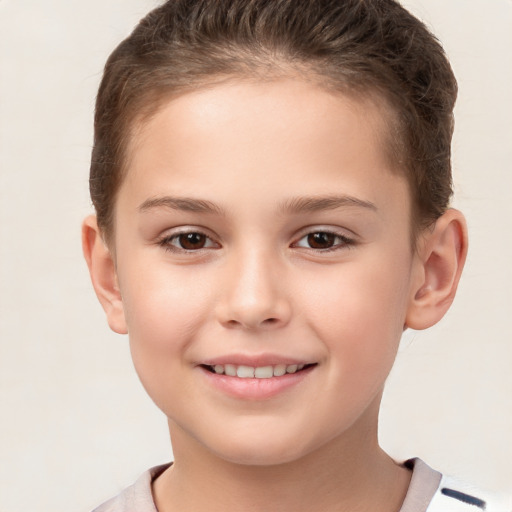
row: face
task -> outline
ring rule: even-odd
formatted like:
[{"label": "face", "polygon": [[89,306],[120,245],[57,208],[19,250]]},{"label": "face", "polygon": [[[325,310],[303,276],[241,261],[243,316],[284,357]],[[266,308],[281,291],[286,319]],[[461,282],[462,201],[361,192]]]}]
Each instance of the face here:
[{"label": "face", "polygon": [[352,434],[376,426],[381,391],[394,359],[414,287],[415,259],[410,247],[410,200],[406,181],[391,170],[385,151],[384,120],[380,107],[328,92],[301,81],[285,80],[268,83],[228,83],[182,96],[169,102],[143,126],[132,143],[128,174],[120,190],[115,211],[115,238],[117,279],[135,367],[149,395],[168,417],[172,433],[224,459],[241,463],[268,464],[295,460]]}]

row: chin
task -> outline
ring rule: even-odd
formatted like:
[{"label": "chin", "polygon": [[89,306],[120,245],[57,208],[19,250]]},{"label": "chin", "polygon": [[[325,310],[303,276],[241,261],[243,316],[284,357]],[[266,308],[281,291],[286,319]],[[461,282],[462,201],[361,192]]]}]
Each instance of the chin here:
[{"label": "chin", "polygon": [[216,455],[230,463],[248,466],[275,466],[292,462],[300,458],[299,454],[291,452],[276,453],[274,449],[262,450],[254,447],[251,449],[231,450],[227,453],[216,453]]},{"label": "chin", "polygon": [[308,443],[301,442],[293,439],[290,435],[249,435],[246,434],[242,436],[230,436],[224,439],[222,443],[210,448],[215,455],[229,462],[236,464],[250,466],[272,466],[289,463],[302,458],[312,451],[314,451],[314,447],[308,446]]}]

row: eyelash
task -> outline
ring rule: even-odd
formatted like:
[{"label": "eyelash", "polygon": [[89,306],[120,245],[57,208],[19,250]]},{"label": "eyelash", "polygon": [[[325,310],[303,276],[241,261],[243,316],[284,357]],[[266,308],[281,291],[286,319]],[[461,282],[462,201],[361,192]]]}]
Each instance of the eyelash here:
[{"label": "eyelash", "polygon": [[179,247],[172,245],[172,241],[180,239],[178,238],[189,235],[198,235],[205,238],[208,241],[212,242],[212,239],[205,233],[201,231],[197,230],[191,230],[189,231],[184,231],[176,233],[165,237],[158,241],[158,245],[164,248],[166,251],[178,253],[189,253],[196,252],[200,251],[204,249],[209,249],[212,247],[201,247],[197,249],[186,249],[182,247]]},{"label": "eyelash", "polygon": [[[344,249],[354,246],[356,242],[355,240],[342,234],[327,230],[318,230],[308,232],[291,245],[293,247],[300,247],[314,252],[327,253]],[[198,230],[191,230],[177,233],[167,236],[158,241],[158,245],[162,247],[167,251],[177,253],[183,253],[187,254],[213,248],[211,247],[201,247],[197,249],[187,249],[182,247],[178,247],[172,244],[173,241],[178,241],[180,237],[190,235],[198,235],[205,238],[207,242],[205,243],[211,242],[216,243],[205,233]],[[320,235],[318,234],[327,235],[338,241],[332,247],[322,248],[307,247],[298,245],[300,241],[314,235]]]},{"label": "eyelash", "polygon": [[318,234],[327,235],[334,238],[334,240],[338,239],[338,243],[334,243],[333,246],[326,248],[302,247],[306,249],[316,252],[327,253],[349,248],[355,245],[355,240],[351,238],[336,232],[330,231],[328,229],[324,230],[323,229],[311,231],[302,236],[298,241],[292,245],[296,247],[301,247],[297,245],[300,241],[313,235],[320,235]]}]

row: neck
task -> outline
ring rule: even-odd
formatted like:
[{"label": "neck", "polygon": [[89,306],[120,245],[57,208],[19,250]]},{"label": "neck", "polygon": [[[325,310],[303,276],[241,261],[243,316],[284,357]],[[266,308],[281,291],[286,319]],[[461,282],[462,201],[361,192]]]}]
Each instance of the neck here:
[{"label": "neck", "polygon": [[242,510],[253,512],[293,510],[297,512],[309,512],[319,510],[323,512],[364,511],[395,512],[400,509],[410,481],[410,472],[397,464],[379,448],[377,440],[377,427],[374,421],[374,428],[362,428],[359,424],[314,452],[292,462],[268,466],[235,464],[219,457],[189,438],[175,426],[171,430],[174,449],[175,463],[154,482],[153,492],[159,512],[174,512],[184,510],[201,510],[206,509],[210,512],[227,512]]}]

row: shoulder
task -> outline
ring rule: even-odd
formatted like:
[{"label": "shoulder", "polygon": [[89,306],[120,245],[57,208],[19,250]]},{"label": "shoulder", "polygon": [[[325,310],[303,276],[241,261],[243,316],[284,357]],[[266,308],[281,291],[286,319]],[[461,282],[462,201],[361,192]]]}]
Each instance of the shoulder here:
[{"label": "shoulder", "polygon": [[412,470],[412,476],[409,488],[400,512],[512,512],[512,498],[484,491],[472,485],[463,482],[453,477],[444,475],[428,466],[420,459],[416,458],[405,461],[404,466]]},{"label": "shoulder", "polygon": [[151,488],[152,481],[166,469],[168,468],[170,464],[153,467],[142,474],[135,483],[125,489],[117,496],[109,500],[93,510],[93,512],[133,512],[135,509],[138,512],[157,512],[153,499]]},{"label": "shoulder", "polygon": [[495,493],[491,493],[449,476],[443,475],[438,488],[426,512],[477,512],[481,511],[490,512],[512,512],[512,501],[510,497],[503,496]]}]

